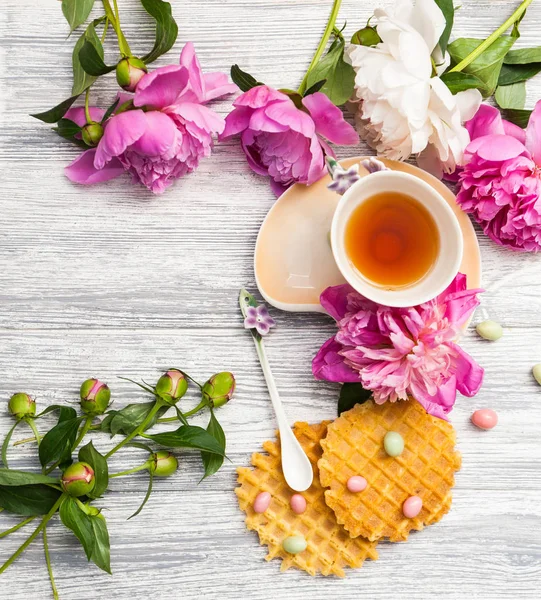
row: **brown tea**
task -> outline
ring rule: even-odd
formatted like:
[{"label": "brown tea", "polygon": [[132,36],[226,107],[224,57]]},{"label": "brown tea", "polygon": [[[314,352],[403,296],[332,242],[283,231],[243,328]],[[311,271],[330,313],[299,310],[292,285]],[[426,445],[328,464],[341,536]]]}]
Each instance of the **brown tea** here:
[{"label": "brown tea", "polygon": [[420,202],[409,196],[396,192],[385,192],[373,196],[362,203],[354,210],[346,225],[345,238],[345,249],[351,264],[367,279],[378,286],[394,288],[409,286],[423,278],[430,270],[436,260],[439,249],[439,236],[436,224],[430,213]]}]

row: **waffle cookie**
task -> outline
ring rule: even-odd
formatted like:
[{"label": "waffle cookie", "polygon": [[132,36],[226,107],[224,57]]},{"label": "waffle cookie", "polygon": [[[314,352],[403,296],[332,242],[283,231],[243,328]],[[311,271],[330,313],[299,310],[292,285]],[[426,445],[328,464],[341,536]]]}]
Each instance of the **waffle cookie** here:
[{"label": "waffle cookie", "polygon": [[[323,489],[319,481],[317,463],[322,453],[320,441],[327,433],[327,422],[314,425],[299,422],[294,425],[294,433],[307,454],[314,468],[314,479],[310,488],[302,493],[307,502],[306,512],[296,515],[290,507],[290,499],[295,492],[288,487],[282,474],[279,441],[267,441],[262,445],[267,454],[254,453],[252,457],[253,468],[238,468],[239,487],[235,489],[240,507],[246,514],[247,529],[257,531],[261,544],[268,547],[267,561],[277,557],[282,559],[281,571],[294,567],[307,571],[311,576],[316,574],[344,576],[344,567],[360,567],[366,558],[377,559],[376,542],[369,542],[362,538],[352,539],[336,521],[335,515],[325,502]],[[282,549],[282,542],[286,537],[302,534],[307,542],[307,549],[297,554],[289,554]],[[254,501],[260,492],[269,492],[271,496],[270,505],[264,513],[258,514],[253,510]]]},{"label": "waffle cookie", "polygon": [[[421,530],[425,526],[438,521],[450,510],[455,471],[460,468],[461,458],[455,447],[455,432],[451,424],[428,414],[418,402],[410,400],[378,405],[369,401],[344,413],[329,426],[326,438],[321,441],[323,455],[318,464],[321,484],[326,487],[325,498],[327,505],[335,512],[337,520],[353,538],[361,536],[372,541],[387,538],[392,541],[406,541],[411,530]],[[389,431],[399,432],[405,444],[402,454],[394,458],[386,454],[383,444],[384,436]],[[401,508],[409,496],[419,496],[424,503],[417,517],[406,518]],[[349,478],[355,475],[364,477],[368,484],[364,491],[356,493],[349,492],[346,485]]]}]

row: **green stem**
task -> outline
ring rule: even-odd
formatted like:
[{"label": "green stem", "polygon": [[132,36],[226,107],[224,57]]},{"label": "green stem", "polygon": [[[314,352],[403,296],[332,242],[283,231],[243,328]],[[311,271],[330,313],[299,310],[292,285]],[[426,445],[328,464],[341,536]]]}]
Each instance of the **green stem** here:
[{"label": "green stem", "polygon": [[0,533],[0,539],[5,537],[16,531],[32,521],[37,517],[35,516],[31,516],[11,528]]},{"label": "green stem", "polygon": [[[202,400],[195,408],[187,412],[183,413],[185,418],[192,416],[207,406],[206,400]],[[178,421],[178,416],[173,417],[163,418],[158,419],[157,423],[162,423],[173,422]]]},{"label": "green stem", "polygon": [[102,0],[106,15],[114,29],[116,33],[118,41],[120,51],[123,57],[131,56],[131,51],[127,41],[122,31],[118,20],[114,13],[109,0]]},{"label": "green stem", "polygon": [[121,448],[135,437],[145,430],[146,426],[150,423],[162,405],[160,401],[157,400],[153,407],[147,416],[141,424],[125,438],[104,456],[107,459]]},{"label": "green stem", "polygon": [[308,76],[311,71],[319,61],[327,45],[327,43],[332,32],[338,15],[342,0],[334,0],[332,9],[326,28],[310,64],[306,73],[299,87],[298,92],[299,94],[303,95],[307,87]]},{"label": "green stem", "polygon": [[55,600],[59,600],[58,590],[57,590],[53,574],[47,538],[46,527],[43,527],[43,536],[44,550],[47,567],[54,599]]},{"label": "green stem", "polygon": [[104,27],[103,32],[101,38],[101,40],[102,46],[104,42],[106,37],[109,25],[109,19],[107,16],[104,23]]},{"label": "green stem", "polygon": [[89,124],[92,122],[92,118],[90,114],[89,105],[90,91],[90,87],[86,89],[85,96],[85,101],[84,106],[85,116],[87,124]]},{"label": "green stem", "polygon": [[33,437],[31,437],[20,440],[13,443],[14,448],[16,446],[31,442],[36,442],[37,440],[35,436]]},{"label": "green stem", "polygon": [[44,516],[40,524],[32,534],[27,539],[11,556],[2,566],[0,569],[0,574],[6,571],[24,551],[36,538],[46,525],[47,523],[57,511],[65,497],[64,493],[53,506],[47,515]]},{"label": "green stem", "polygon": [[27,418],[26,421],[33,432],[38,445],[39,446],[41,440],[39,432],[32,418]]},{"label": "green stem", "polygon": [[88,416],[85,421],[79,433],[79,435],[77,439],[74,444],[73,451],[78,447],[85,436],[91,427],[93,418],[90,416]]},{"label": "green stem", "polygon": [[147,461],[145,463],[137,467],[127,470],[112,474],[109,474],[109,478],[112,478],[119,477],[127,475],[141,471],[147,469],[149,465]]},{"label": "green stem", "polygon": [[492,45],[497,38],[498,38],[508,29],[521,17],[533,0],[524,0],[521,4],[507,20],[485,40],[467,56],[448,72],[459,72],[463,70],[482,54],[486,49]]}]

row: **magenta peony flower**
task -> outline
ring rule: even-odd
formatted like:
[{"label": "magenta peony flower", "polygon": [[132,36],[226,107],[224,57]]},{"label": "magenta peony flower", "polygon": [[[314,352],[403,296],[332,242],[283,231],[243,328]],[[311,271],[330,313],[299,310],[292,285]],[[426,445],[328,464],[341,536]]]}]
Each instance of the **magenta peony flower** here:
[{"label": "magenta peony flower", "polygon": [[464,211],[471,214],[482,227],[486,235],[499,244],[516,250],[536,252],[541,249],[541,101],[539,101],[531,115],[526,131],[502,119],[499,111],[493,107],[483,104],[475,116],[466,126],[472,139],[465,152],[465,165],[459,177],[459,189],[457,201]]},{"label": "magenta peony flower", "polygon": [[477,294],[483,290],[466,290],[466,275],[458,274],[448,289],[434,300],[412,308],[391,308],[376,304],[357,293],[347,284],[326,288],[321,297],[321,304],[338,323],[339,332],[323,345],[312,362],[313,373],[316,378],[339,382],[360,382],[364,388],[372,391],[376,403],[392,402],[412,396],[432,415],[445,419],[455,403],[457,390],[469,398],[477,393],[482,383],[484,370],[454,342],[461,333],[460,327],[464,325],[479,303]]},{"label": "magenta peony flower", "polygon": [[311,184],[319,179],[326,173],[325,154],[335,156],[321,136],[334,143],[348,145],[359,143],[359,138],[353,127],[344,120],[342,112],[320,91],[302,98],[303,109],[298,108],[288,95],[264,85],[260,85],[249,90],[237,98],[234,103],[235,108],[226,118],[226,127],[219,139],[223,140],[240,133],[242,147],[245,153],[250,167],[258,174],[270,177],[271,188],[278,196],[294,183]]},{"label": "magenta peony flower", "polygon": [[213,143],[212,136],[223,131],[225,124],[224,120],[204,105],[206,102],[237,90],[237,86],[228,82],[227,74],[213,73],[203,75],[192,44],[187,42],[181,53],[179,65],[171,65],[159,68],[143,76],[137,85],[133,101],[135,109],[113,115],[106,123],[104,134],[97,147],[86,151],[64,170],[68,178],[80,184],[91,184],[111,179],[126,171],[131,174],[134,182],[139,182],[155,193],[161,193],[176,179],[196,169],[201,157],[210,155]]}]

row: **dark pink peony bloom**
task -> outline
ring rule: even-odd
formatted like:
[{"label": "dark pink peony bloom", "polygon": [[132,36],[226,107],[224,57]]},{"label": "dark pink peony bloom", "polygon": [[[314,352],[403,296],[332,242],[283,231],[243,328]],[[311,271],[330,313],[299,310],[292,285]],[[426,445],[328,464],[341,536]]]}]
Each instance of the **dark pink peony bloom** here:
[{"label": "dark pink peony bloom", "polygon": [[316,378],[339,382],[360,382],[365,389],[371,389],[376,403],[392,402],[412,396],[432,415],[445,419],[455,403],[457,391],[468,397],[475,395],[481,387],[484,371],[456,342],[464,325],[479,303],[477,295],[481,290],[466,290],[466,275],[458,274],[448,289],[434,300],[412,308],[391,308],[376,304],[357,293],[347,284],[328,288],[321,296],[321,304],[336,321],[339,328],[338,333],[326,342],[313,360],[313,373]]},{"label": "dark pink peony bloom", "polygon": [[196,169],[201,158],[210,155],[213,144],[213,135],[222,132],[225,126],[224,120],[204,105],[208,101],[238,90],[236,86],[228,82],[227,74],[213,73],[203,75],[192,44],[188,42],[182,50],[179,65],[171,65],[159,68],[143,76],[137,86],[133,100],[135,109],[113,115],[106,123],[104,134],[97,147],[86,151],[65,169],[68,178],[78,183],[90,184],[111,179],[126,171],[130,173],[134,181],[142,184],[155,193],[162,193],[176,179]]},{"label": "dark pink peony bloom", "polygon": [[299,109],[288,95],[264,85],[253,88],[239,96],[234,103],[234,109],[226,118],[226,127],[219,139],[223,140],[240,133],[242,147],[246,155],[249,166],[257,173],[269,177],[271,186],[277,197],[294,183],[311,184],[319,179],[326,173],[325,154],[335,155],[322,137],[334,143],[346,145],[353,145],[359,143],[359,138],[353,127],[344,120],[342,112],[322,93],[318,92],[302,98],[303,109]]},{"label": "dark pink peony bloom", "polygon": [[494,107],[482,105],[475,117],[466,124],[472,140],[465,152],[465,166],[459,177],[459,190],[457,201],[465,212],[470,213],[482,227],[486,235],[499,244],[516,250],[536,252],[541,249],[541,101],[539,101],[531,115],[526,131],[502,119],[499,111]]}]

